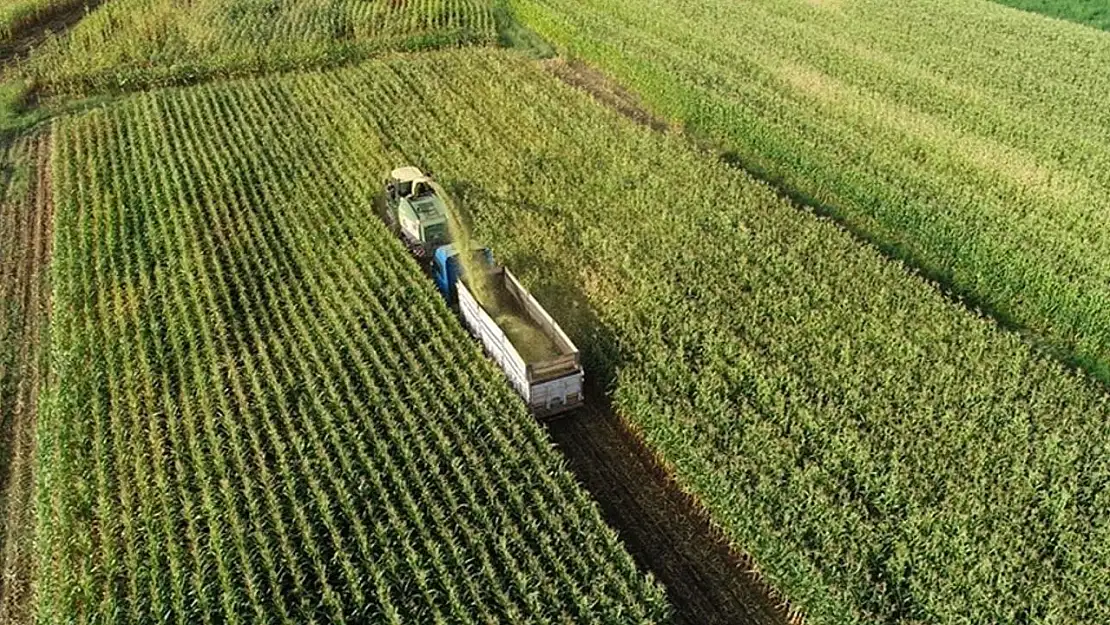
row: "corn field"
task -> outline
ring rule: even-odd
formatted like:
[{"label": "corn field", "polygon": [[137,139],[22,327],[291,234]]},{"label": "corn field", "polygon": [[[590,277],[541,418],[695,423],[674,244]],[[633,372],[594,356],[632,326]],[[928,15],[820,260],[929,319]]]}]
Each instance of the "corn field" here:
[{"label": "corn field", "polygon": [[[514,53],[474,48],[371,60],[352,67],[143,93],[55,121],[52,157],[56,208],[51,378],[37,424],[35,613],[40,622],[659,622],[668,618],[663,592],[637,569],[503,381],[370,209],[383,172],[402,162],[434,170],[477,238],[490,245],[582,347],[589,376],[610,388],[617,408],[737,547],[750,553],[764,577],[815,625],[914,623],[1093,623],[1110,621],[1110,402],[1103,387],[1049,359],[1019,336],[953,302],[922,277],[680,137],[637,126]],[[899,3],[775,1],[686,5],[513,0],[518,14],[543,34],[646,93],[653,109],[729,146],[733,157],[822,205],[887,248],[1023,324],[1097,372],[1103,348],[1103,204],[1106,112],[1089,77],[1104,35],[1027,17],[1016,35],[1011,11],[945,0],[906,18]],[[1069,40],[1082,50],[1066,66],[1009,65],[1011,38],[1036,48],[1031,32]],[[42,80],[79,92],[115,84],[92,68],[66,75],[57,65]],[[968,14],[998,26],[982,51],[961,38]],[[173,72],[155,62],[127,78],[154,85]],[[1044,94],[1074,101],[1065,117]],[[228,74],[250,66],[220,60]]]},{"label": "corn field", "polygon": [[45,92],[73,95],[138,90],[150,87],[192,83],[212,77],[239,76],[263,72],[330,66],[390,51],[492,43],[497,35],[491,6],[484,0],[194,0],[113,0],[80,22],[70,33],[42,47],[20,72]]},{"label": "corn field", "polygon": [[[36,618],[38,622],[311,623],[648,623],[665,621],[668,610],[662,591],[636,567],[496,368],[486,360],[404,249],[377,219],[371,205],[382,175],[401,155],[371,136],[338,133],[333,116],[383,111],[406,82],[423,85],[441,71],[458,81],[482,78],[470,65],[486,56],[444,55],[405,71],[402,65],[374,64],[353,72],[150,92],[56,122],[53,161],[56,205],[51,382],[38,423]],[[347,77],[376,81],[381,90],[346,91]]]},{"label": "corn field", "polygon": [[838,220],[1008,324],[1027,330],[1067,360],[1110,382],[1110,234],[1104,226],[1110,218],[1110,93],[1110,34],[980,1],[782,0],[712,1],[696,6],[680,0],[513,0],[517,17],[570,53],[592,62],[641,96],[658,115],[682,121],[688,130],[718,145],[734,161]]},{"label": "corn field", "polygon": [[50,154],[49,132],[38,132],[10,141],[0,156],[3,174],[0,189],[0,515],[0,623],[24,622],[30,601],[30,567],[33,560],[33,486],[35,451],[35,421],[38,399],[48,359],[43,346],[48,317],[51,204],[49,188]]},{"label": "corn field", "polygon": [[[617,406],[686,489],[698,497],[736,546],[750,553],[766,578],[815,624],[922,622],[1027,623],[1103,622],[1109,620],[1110,528],[1108,521],[1110,404],[1103,388],[1038,353],[1018,336],[950,301],[938,288],[835,226],[780,199],[770,188],[710,158],[681,137],[656,133],[604,108],[518,55],[470,49],[391,59],[347,69],[144,96],[139,102],[167,101],[163,116],[204,95],[229,102],[223,128],[261,127],[317,145],[322,155],[307,166],[368,184],[387,162],[415,162],[436,172],[478,240],[489,244],[580,345],[591,378],[611,386]],[[299,114],[261,121],[264,101]],[[353,181],[328,185],[349,194]]]}]

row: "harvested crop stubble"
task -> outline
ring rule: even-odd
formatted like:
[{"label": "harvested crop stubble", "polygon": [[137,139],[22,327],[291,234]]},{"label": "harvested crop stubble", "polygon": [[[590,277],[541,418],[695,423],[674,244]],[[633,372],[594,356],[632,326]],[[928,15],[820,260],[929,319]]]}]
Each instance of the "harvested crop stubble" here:
[{"label": "harvested crop stubble", "polygon": [[1030,330],[1053,350],[1110,383],[1110,200],[1110,34],[976,0],[843,0],[831,3],[800,0],[707,0],[511,0],[517,18],[565,50],[596,65],[641,96],[654,112],[727,149],[729,158],[823,210],[1007,322]]},{"label": "harvested crop stubble", "polygon": [[[317,76],[302,81],[261,81],[145,94],[57,122],[54,160],[57,206],[53,350],[57,371],[38,428],[36,616],[39,622],[310,623],[659,622],[668,612],[661,590],[639,571],[494,366],[484,359],[414,263],[373,214],[374,175],[393,161],[380,145],[343,159],[334,151],[346,138],[328,127],[331,106],[318,99]],[[474,77],[466,58],[445,56],[443,71]],[[365,72],[391,85],[393,67],[372,64]]]},{"label": "harvested crop stubble", "polygon": [[1016,336],[946,300],[937,289],[832,225],[779,199],[768,188],[692,149],[683,139],[656,134],[598,106],[527,61],[505,52],[466,51],[396,59],[330,73],[286,77],[220,88],[228,94],[264,89],[300,115],[282,123],[331,148],[323,162],[357,177],[386,168],[376,157],[384,148],[395,162],[415,162],[435,172],[473,224],[475,238],[490,244],[582,347],[590,377],[614,383],[617,406],[740,548],[750,552],[767,578],[816,624],[1109,622],[1110,562],[1110,402],[1100,387],[1036,353]]}]

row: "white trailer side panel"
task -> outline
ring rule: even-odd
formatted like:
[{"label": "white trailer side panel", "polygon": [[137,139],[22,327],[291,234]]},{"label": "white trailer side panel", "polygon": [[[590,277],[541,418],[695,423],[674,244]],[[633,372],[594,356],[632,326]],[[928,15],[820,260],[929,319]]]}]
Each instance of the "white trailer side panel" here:
[{"label": "white trailer side panel", "polygon": [[[583,389],[584,375],[581,367],[577,365],[577,350],[558,359],[571,358],[566,375],[533,380],[529,372],[529,367],[504,332],[478,303],[476,299],[465,285],[460,280],[456,285],[460,312],[466,326],[482,343],[486,351],[505,372],[512,385],[525,401],[533,414],[539,417],[548,417],[576,408],[584,403]],[[562,331],[547,317],[561,335]],[[530,302],[542,311],[534,299]],[[571,343],[562,335],[566,345]]]},{"label": "white trailer side panel", "polygon": [[504,332],[478,303],[462,281],[458,281],[456,285],[460,311],[466,326],[483,344],[489,354],[506,373],[514,387],[527,401],[530,395],[526,364]]}]

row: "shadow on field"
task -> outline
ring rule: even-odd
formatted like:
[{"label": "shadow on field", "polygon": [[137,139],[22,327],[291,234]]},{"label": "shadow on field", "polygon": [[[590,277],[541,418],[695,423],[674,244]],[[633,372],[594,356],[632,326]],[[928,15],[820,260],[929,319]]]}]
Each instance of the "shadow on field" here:
[{"label": "shadow on field", "polygon": [[588,407],[546,425],[548,432],[568,461],[572,471],[600,505],[605,519],[616,531],[641,568],[649,571],[665,586],[668,597],[675,610],[674,623],[686,625],[730,624],[734,625],[790,623],[785,607],[774,603],[757,575],[751,571],[745,559],[731,550],[697,504],[670,479],[641,441],[613,412],[605,401],[593,395]]}]

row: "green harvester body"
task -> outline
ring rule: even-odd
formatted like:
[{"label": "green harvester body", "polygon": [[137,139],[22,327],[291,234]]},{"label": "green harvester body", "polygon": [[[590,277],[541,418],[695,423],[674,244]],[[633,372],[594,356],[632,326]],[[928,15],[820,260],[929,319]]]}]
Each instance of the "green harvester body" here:
[{"label": "green harvester body", "polygon": [[397,231],[411,251],[419,257],[429,258],[436,248],[449,242],[448,218],[446,204],[438,194],[430,176],[416,167],[409,166],[394,169],[386,183],[386,216],[388,221]]}]

